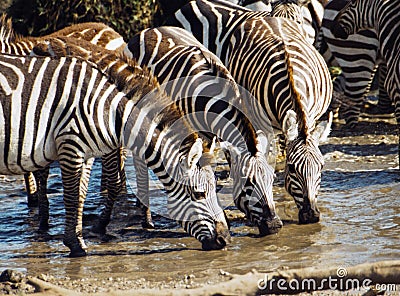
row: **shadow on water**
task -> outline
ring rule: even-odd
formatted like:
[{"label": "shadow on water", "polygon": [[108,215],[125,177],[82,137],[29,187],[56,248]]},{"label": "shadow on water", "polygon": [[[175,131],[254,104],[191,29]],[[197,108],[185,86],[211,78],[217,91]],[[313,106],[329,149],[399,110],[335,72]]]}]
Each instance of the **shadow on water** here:
[{"label": "shadow on water", "polygon": [[396,170],[386,170],[384,171],[369,171],[347,172],[327,171],[323,171],[322,178],[322,187],[324,191],[349,190],[353,189],[370,187],[388,185],[392,185],[392,184],[400,181],[400,173]]},{"label": "shadow on water", "polygon": [[321,146],[320,150],[324,154],[331,152],[338,151],[347,154],[357,156],[366,156],[370,155],[379,156],[391,155],[397,151],[398,147],[396,144],[387,145],[385,144],[377,144],[379,145],[367,144],[361,145],[354,143],[356,144],[349,145],[337,144],[325,145]]}]

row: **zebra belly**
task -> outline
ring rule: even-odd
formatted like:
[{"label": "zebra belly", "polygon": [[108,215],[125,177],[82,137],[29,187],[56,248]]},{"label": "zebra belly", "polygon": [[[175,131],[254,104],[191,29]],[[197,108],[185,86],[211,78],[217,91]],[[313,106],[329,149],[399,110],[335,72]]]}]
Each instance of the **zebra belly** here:
[{"label": "zebra belly", "polygon": [[55,143],[46,143],[48,147],[52,147],[49,149],[44,149],[45,145],[44,143],[45,139],[42,140],[38,139],[33,139],[27,136],[25,142],[18,139],[19,133],[12,133],[10,137],[10,131],[6,129],[2,115],[0,118],[0,174],[13,175],[23,174],[27,172],[35,171],[48,166],[51,162],[57,158]]}]

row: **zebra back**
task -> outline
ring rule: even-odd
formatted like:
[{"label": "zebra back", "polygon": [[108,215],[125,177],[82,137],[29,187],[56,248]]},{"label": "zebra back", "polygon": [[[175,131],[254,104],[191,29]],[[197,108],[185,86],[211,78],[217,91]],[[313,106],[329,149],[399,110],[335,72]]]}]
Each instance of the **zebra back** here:
[{"label": "zebra back", "polygon": [[[228,54],[225,50],[228,46],[231,37],[235,28],[246,19],[252,18],[269,16],[270,13],[265,11],[257,12],[251,11],[247,9],[230,3],[226,1],[216,0],[209,1],[201,0],[194,0],[185,5],[166,21],[166,25],[176,25],[177,20],[186,29],[194,34],[197,39],[212,52],[216,54],[226,65],[225,61]],[[202,17],[199,19],[192,18],[193,15],[198,15]],[[191,21],[185,20],[188,15]]]},{"label": "zebra back", "polygon": [[46,36],[40,37],[24,37],[14,32],[12,25],[11,18],[8,18],[4,13],[0,18],[0,52],[4,53],[22,55],[29,54],[35,44],[48,37],[56,37],[63,36],[87,41],[93,44],[109,50],[114,50],[117,52],[121,52],[126,45],[121,35],[105,24],[92,22],[76,24],[72,25]]}]

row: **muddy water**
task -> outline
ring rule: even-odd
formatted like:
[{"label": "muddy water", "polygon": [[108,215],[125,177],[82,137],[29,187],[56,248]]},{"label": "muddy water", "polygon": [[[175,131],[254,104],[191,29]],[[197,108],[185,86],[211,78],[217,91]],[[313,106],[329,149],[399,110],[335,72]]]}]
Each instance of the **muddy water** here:
[{"label": "muddy water", "polygon": [[[298,225],[296,205],[283,189],[282,173],[278,172],[274,194],[280,216],[285,224],[279,234],[261,238],[257,236],[257,231],[242,219],[232,221],[232,242],[226,250],[206,252],[200,250],[200,243],[185,234],[174,222],[164,218],[166,198],[154,176],[152,176],[151,204],[155,217],[156,230],[143,231],[136,215],[134,169],[128,160],[127,168],[130,179],[127,198],[118,202],[107,237],[100,239],[90,235],[89,230],[93,224],[101,203],[99,192],[101,167],[95,163],[88,195],[85,205],[85,237],[89,247],[89,257],[68,259],[68,249],[62,245],[63,219],[64,215],[61,184],[58,166],[52,166],[49,184],[50,188],[51,228],[48,233],[37,233],[37,210],[27,208],[22,177],[0,176],[0,272],[7,268],[19,270],[30,275],[44,274],[48,280],[58,284],[89,292],[103,290],[113,286],[120,288],[143,287],[190,287],[227,280],[226,272],[243,274],[253,269],[263,272],[289,267],[326,266],[348,266],[360,263],[400,258],[400,176],[398,172],[397,143],[393,121],[384,123],[378,122],[364,122],[350,132],[339,126],[333,130],[331,139],[321,147],[326,163],[323,174],[319,202],[321,213],[321,222],[313,225]],[[232,214],[237,215],[229,199],[229,185],[221,189],[221,198]]]}]

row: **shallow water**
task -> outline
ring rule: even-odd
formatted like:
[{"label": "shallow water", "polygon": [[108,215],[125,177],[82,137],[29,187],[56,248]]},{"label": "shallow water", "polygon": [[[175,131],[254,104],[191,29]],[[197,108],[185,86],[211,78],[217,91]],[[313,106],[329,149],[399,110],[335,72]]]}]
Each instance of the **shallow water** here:
[{"label": "shallow water", "polygon": [[[101,203],[100,184],[101,166],[96,162],[93,171],[84,213],[85,239],[89,246],[89,256],[84,258],[68,258],[68,249],[62,245],[63,219],[62,187],[57,165],[52,166],[49,184],[51,228],[47,234],[37,233],[37,209],[28,209],[22,177],[0,176],[0,272],[7,268],[20,270],[30,275],[47,274],[55,280],[65,281],[65,286],[75,280],[79,280],[85,291],[96,291],[96,286],[110,286],[110,282],[125,281],[129,286],[133,280],[136,287],[168,287],[214,283],[226,279],[225,272],[243,274],[253,269],[263,272],[289,267],[324,267],[328,265],[343,267],[366,262],[395,259],[400,259],[400,175],[397,169],[397,138],[391,129],[385,128],[385,134],[375,132],[383,126],[371,123],[350,134],[334,130],[329,141],[320,146],[326,160],[318,203],[321,213],[321,223],[306,225],[297,225],[297,210],[291,197],[286,194],[283,188],[282,173],[278,172],[274,192],[279,214],[285,225],[278,234],[261,238],[257,236],[257,230],[240,219],[232,222],[232,242],[226,250],[207,252],[201,251],[200,243],[184,233],[176,223],[163,217],[166,212],[166,197],[156,179],[152,174],[151,204],[156,226],[156,230],[142,230],[136,216],[134,170],[129,160],[127,164],[127,173],[129,178],[128,197],[117,203],[114,218],[108,228],[110,236],[102,240],[90,235],[88,230],[94,222]],[[229,209],[234,210],[229,199],[229,186],[221,191],[220,195]]]}]

